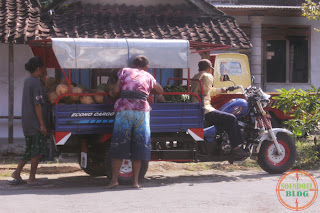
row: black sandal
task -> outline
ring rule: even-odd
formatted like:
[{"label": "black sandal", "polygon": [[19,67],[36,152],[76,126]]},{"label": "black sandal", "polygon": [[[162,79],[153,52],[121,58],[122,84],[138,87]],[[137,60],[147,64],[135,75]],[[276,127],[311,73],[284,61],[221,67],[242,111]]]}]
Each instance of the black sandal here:
[{"label": "black sandal", "polygon": [[11,180],[8,181],[10,185],[20,185],[28,183],[26,181],[22,179],[18,179],[14,178],[15,179]]}]

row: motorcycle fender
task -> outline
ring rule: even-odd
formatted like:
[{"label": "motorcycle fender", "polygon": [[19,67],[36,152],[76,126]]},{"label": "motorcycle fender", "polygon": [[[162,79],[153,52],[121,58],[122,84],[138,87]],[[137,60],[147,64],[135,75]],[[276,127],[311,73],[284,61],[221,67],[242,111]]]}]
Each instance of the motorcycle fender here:
[{"label": "motorcycle fender", "polygon": [[81,157],[80,166],[83,168],[87,168],[87,145],[86,141],[82,141],[81,148]]},{"label": "motorcycle fender", "polygon": [[[267,130],[260,134],[260,135],[258,139],[258,144],[259,142],[257,149],[256,148],[256,153],[259,153],[261,146],[263,142],[263,141],[268,140],[268,141],[272,140]],[[292,132],[286,129],[280,128],[273,128],[272,130],[276,136],[277,134],[277,133],[281,132],[286,133],[292,135],[290,134],[294,134]]]}]

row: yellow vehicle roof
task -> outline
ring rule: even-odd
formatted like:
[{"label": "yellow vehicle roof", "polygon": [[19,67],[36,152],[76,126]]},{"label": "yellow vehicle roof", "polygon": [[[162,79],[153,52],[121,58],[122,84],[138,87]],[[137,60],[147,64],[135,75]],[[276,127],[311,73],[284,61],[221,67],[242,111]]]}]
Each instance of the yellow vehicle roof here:
[{"label": "yellow vehicle roof", "polygon": [[[231,80],[235,82],[237,86],[238,85],[242,85],[245,88],[251,85],[251,75],[249,65],[248,58],[245,54],[233,53],[221,53],[216,55],[215,59],[214,68],[214,87],[218,88],[231,86],[235,85],[233,83],[229,81],[225,82],[221,82],[220,80],[220,76],[224,74],[228,74]],[[239,90],[235,90],[235,91],[231,93],[236,93],[241,91]]]}]

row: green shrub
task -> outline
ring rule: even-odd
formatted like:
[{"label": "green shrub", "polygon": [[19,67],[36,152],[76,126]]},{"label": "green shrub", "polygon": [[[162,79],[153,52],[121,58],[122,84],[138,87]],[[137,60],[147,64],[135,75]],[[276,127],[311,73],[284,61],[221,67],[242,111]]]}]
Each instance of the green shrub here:
[{"label": "green shrub", "polygon": [[293,88],[289,90],[281,89],[276,91],[280,92],[280,95],[272,98],[277,101],[274,107],[278,108],[284,112],[290,114],[293,118],[285,122],[289,129],[293,131],[294,135],[298,137],[307,136],[311,133],[318,129],[318,123],[320,119],[320,101],[319,97],[320,88],[317,89],[311,85],[311,89],[305,91],[301,89],[297,89]]},{"label": "green shrub", "polygon": [[[320,146],[317,142],[316,134],[319,129],[320,111],[320,98],[319,91],[320,93],[320,88],[317,89],[311,85],[311,89],[305,91],[300,89],[293,89],[287,90],[283,89],[277,90],[281,94],[278,96],[272,98],[277,100],[277,101],[274,107],[281,109],[285,114],[288,113],[292,118],[285,122],[284,122],[287,126],[295,135],[298,142],[296,143],[297,153],[297,159],[295,163],[294,168],[301,169],[320,169]],[[314,143],[308,140],[309,136],[313,134],[314,139]]]}]

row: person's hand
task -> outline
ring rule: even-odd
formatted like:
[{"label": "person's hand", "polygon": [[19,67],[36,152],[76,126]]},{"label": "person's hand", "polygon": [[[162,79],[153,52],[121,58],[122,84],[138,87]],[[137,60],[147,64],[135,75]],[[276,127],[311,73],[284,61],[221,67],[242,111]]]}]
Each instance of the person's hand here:
[{"label": "person's hand", "polygon": [[221,89],[221,93],[226,93],[227,92],[227,88],[226,87],[222,87]]},{"label": "person's hand", "polygon": [[112,97],[114,97],[112,93],[112,89],[108,91],[109,95]]},{"label": "person's hand", "polygon": [[44,136],[47,135],[47,130],[45,126],[44,125],[40,125],[40,131]]}]

